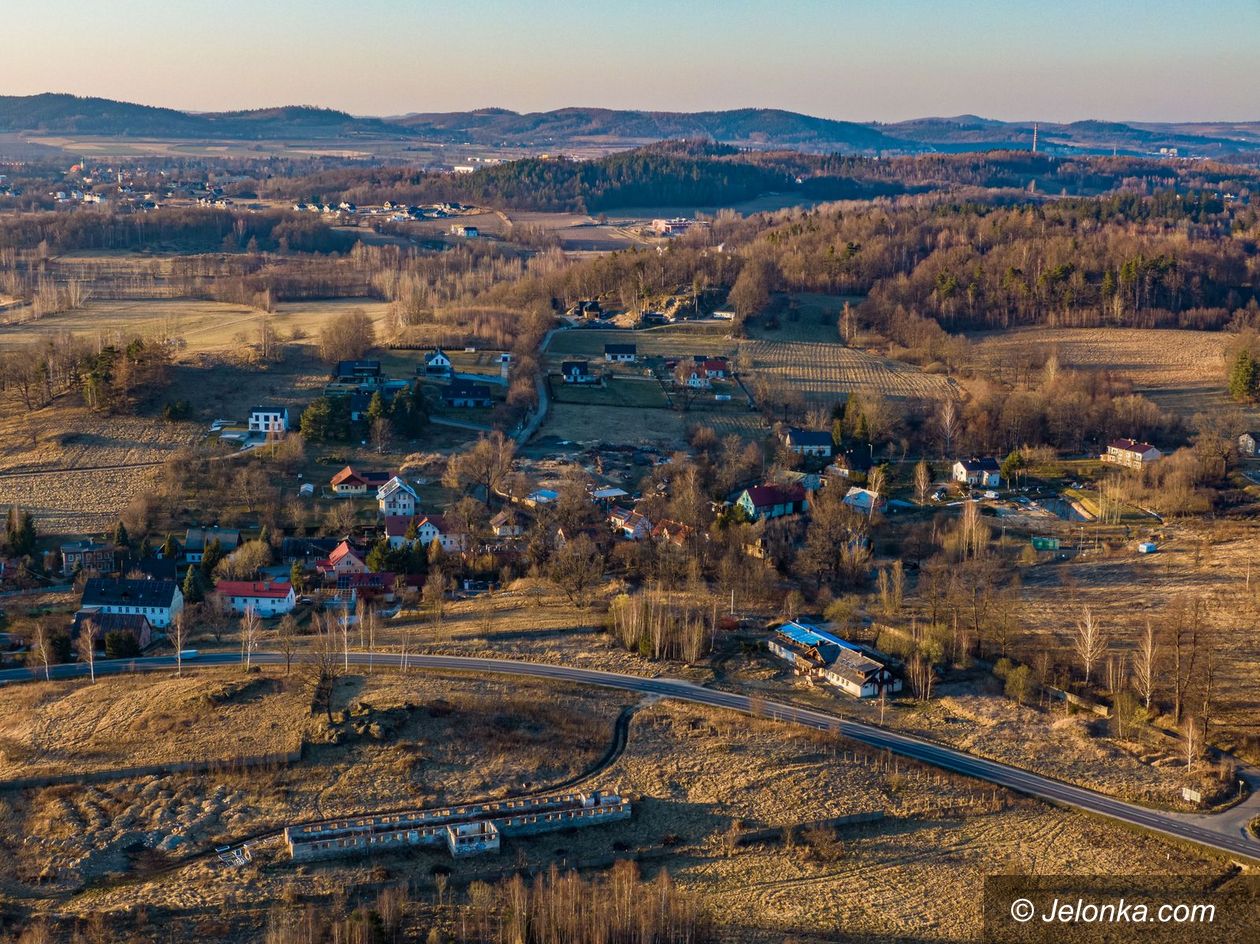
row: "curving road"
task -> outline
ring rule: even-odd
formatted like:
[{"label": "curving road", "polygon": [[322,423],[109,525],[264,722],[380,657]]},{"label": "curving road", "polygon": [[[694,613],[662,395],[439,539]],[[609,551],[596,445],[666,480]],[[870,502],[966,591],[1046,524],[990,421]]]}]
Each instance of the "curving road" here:
[{"label": "curving road", "polygon": [[[887,729],[788,704],[709,689],[687,681],[665,677],[649,678],[588,669],[513,660],[439,655],[411,655],[405,660],[397,653],[350,652],[348,658],[352,664],[524,676],[631,691],[747,713],[833,732],[846,738],[954,772],[982,780],[1051,802],[1080,809],[1123,823],[1196,844],[1239,858],[1260,864],[1260,842],[1247,834],[1245,816],[1182,815],[1149,809],[1050,778]],[[175,656],[97,662],[97,675],[141,671],[169,671],[175,667]],[[190,666],[239,664],[239,655],[228,652],[203,655],[187,661]],[[0,671],[0,683],[26,682],[43,674],[26,669]],[[87,667],[78,663],[51,667],[53,679],[86,676]],[[278,653],[255,653],[253,661],[260,664],[284,664],[284,656]]]}]

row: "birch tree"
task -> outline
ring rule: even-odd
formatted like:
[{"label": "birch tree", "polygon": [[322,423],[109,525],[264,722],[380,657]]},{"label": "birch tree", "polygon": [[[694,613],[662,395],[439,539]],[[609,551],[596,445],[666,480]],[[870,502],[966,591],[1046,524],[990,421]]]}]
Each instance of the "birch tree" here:
[{"label": "birch tree", "polygon": [[1105,653],[1107,644],[1107,637],[1099,621],[1094,618],[1091,610],[1088,606],[1084,608],[1082,618],[1077,621],[1076,632],[1073,642],[1074,650],[1084,672],[1086,686],[1090,683],[1094,669]]},{"label": "birch tree", "polygon": [[95,642],[96,625],[90,620],[85,620],[80,629],[76,644],[80,661],[88,666],[91,682],[95,683],[95,659],[96,655]]},{"label": "birch tree", "polygon": [[1137,652],[1134,659],[1134,678],[1136,692],[1142,700],[1145,709],[1149,712],[1154,694],[1156,679],[1155,671],[1158,652],[1158,645],[1152,623],[1147,619],[1144,632],[1139,639]]},{"label": "birch tree", "polygon": [[241,621],[241,636],[242,658],[246,671],[250,670],[252,662],[252,656],[257,646],[261,626],[261,622],[254,608],[251,606],[246,608]]}]

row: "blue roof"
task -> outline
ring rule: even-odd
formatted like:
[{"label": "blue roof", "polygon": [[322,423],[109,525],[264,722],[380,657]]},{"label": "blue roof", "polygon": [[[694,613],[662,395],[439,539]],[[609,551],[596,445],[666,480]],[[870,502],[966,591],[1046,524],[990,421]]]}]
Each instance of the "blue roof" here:
[{"label": "blue roof", "polygon": [[828,643],[851,649],[850,645],[835,637],[814,627],[794,621],[790,621],[779,627],[776,631],[793,641],[806,646],[815,646],[821,643]]}]

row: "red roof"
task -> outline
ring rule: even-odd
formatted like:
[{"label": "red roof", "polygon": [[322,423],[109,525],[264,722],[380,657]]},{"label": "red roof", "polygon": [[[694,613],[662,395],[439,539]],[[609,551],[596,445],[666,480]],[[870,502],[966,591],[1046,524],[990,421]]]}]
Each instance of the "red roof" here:
[{"label": "red roof", "polygon": [[359,560],[363,559],[350,544],[349,541],[343,540],[330,554],[328,560],[331,564],[335,564],[349,554]]},{"label": "red roof", "polygon": [[293,585],[286,583],[275,583],[268,581],[255,582],[249,581],[231,581],[221,580],[216,585],[217,592],[225,596],[276,599],[283,599],[293,592]]},{"label": "red roof", "polygon": [[769,507],[790,502],[800,502],[805,500],[806,494],[802,487],[795,485],[786,486],[773,484],[748,487],[747,492],[754,506],[758,508]]},{"label": "red roof", "polygon": [[332,477],[331,482],[333,487],[344,484],[366,484],[366,480],[353,471],[352,466],[347,466]]}]

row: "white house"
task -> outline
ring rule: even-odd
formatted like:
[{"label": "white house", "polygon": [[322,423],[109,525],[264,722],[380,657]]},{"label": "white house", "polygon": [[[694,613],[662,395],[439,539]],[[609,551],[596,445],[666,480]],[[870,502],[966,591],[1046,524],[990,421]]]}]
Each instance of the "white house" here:
[{"label": "white house", "polygon": [[882,512],[886,506],[886,502],[879,494],[868,489],[852,486],[842,500],[843,504],[861,513],[869,515],[875,512]]},{"label": "white house", "polygon": [[95,578],[86,582],[81,599],[80,611],[144,616],[152,627],[159,628],[168,627],[179,612],[183,609],[184,599],[177,583],[171,580],[126,579]]},{"label": "white house", "polygon": [[416,522],[417,540],[426,548],[431,546],[434,540],[438,540],[443,551],[450,552],[463,551],[466,541],[466,536],[452,531],[441,516],[430,515],[422,518]]},{"label": "white house", "polygon": [[858,698],[875,697],[880,691],[895,692],[902,688],[902,680],[896,677],[880,662],[869,656],[855,645],[810,625],[792,621],[778,627],[766,643],[770,651],[790,664],[796,674],[825,681]]},{"label": "white house", "polygon": [[523,534],[525,530],[514,514],[505,509],[494,516],[490,521],[490,527],[493,534],[497,537],[504,538],[517,537]]},{"label": "white house", "polygon": [[379,487],[377,491],[378,505],[381,513],[386,516],[403,516],[410,517],[416,514],[418,497],[413,488],[399,476],[395,475],[384,484]]},{"label": "white house", "polygon": [[1100,458],[1105,461],[1132,468],[1141,468],[1162,458],[1162,452],[1149,443],[1141,442],[1131,439],[1118,439],[1110,442],[1106,452]]},{"label": "white house", "polygon": [[995,459],[991,457],[960,459],[955,462],[952,468],[952,476],[954,480],[972,487],[991,488],[999,486],[1001,478],[999,465]]},{"label": "white house", "polygon": [[260,618],[271,618],[291,612],[296,604],[296,598],[293,585],[289,583],[277,583],[269,581],[223,581],[218,582],[215,588],[221,599],[235,615],[243,615],[249,610],[253,610]]},{"label": "white house", "polygon": [[650,537],[652,530],[651,522],[641,514],[621,507],[614,507],[608,516],[608,521],[614,532],[628,540],[641,540]]},{"label": "white house", "polygon": [[1238,438],[1238,447],[1240,454],[1250,457],[1255,457],[1260,446],[1260,432],[1252,431],[1245,431]]},{"label": "white house", "polygon": [[609,343],[605,345],[604,353],[606,362],[633,363],[637,361],[637,344],[623,344]]},{"label": "white house", "polygon": [[452,363],[449,357],[441,348],[428,352],[424,356],[424,369],[426,373],[433,374],[447,374],[451,372],[452,368]]}]

